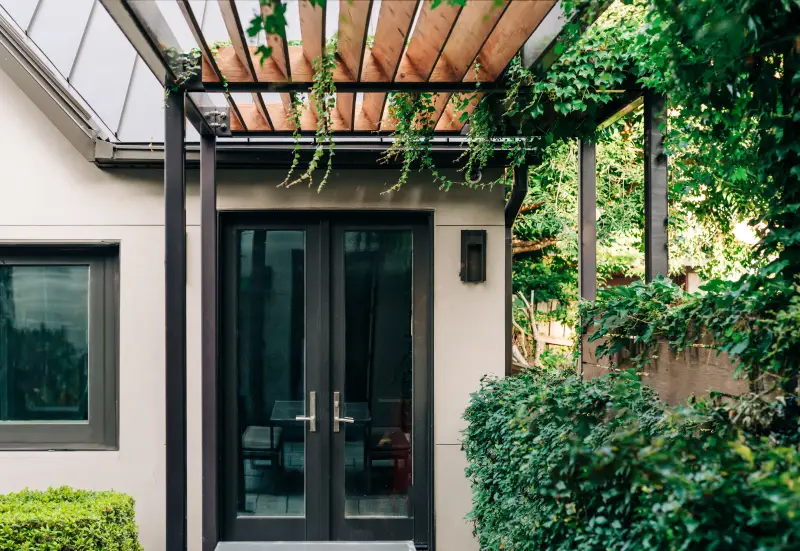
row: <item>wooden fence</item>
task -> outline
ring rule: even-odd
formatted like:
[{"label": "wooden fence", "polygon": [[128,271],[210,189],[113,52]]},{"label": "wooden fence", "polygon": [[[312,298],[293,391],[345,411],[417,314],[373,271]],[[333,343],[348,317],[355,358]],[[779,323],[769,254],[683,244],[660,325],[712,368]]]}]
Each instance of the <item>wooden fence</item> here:
[{"label": "wooden fence", "polygon": [[[517,296],[523,305],[515,309],[521,319],[521,323],[514,320],[513,349],[513,366],[516,370],[540,364],[541,353],[548,349],[570,355],[575,344],[575,333],[572,327],[553,318],[552,313],[562,307],[561,303],[554,300],[546,302],[535,302],[533,294],[529,300],[520,293]],[[539,320],[532,324],[533,319]],[[531,305],[535,304],[535,310]]]}]

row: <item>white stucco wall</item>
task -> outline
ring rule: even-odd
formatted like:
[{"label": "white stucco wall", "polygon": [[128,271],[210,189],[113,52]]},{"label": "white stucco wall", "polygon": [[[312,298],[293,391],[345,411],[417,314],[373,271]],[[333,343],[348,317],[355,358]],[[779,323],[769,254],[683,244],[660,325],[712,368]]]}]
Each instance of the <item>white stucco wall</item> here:
[{"label": "white stucco wall", "polygon": [[[0,452],[0,493],[66,484],[74,487],[121,490],[135,496],[142,543],[147,551],[164,550],[164,305],[162,173],[156,170],[101,170],[86,161],[1,70],[0,103],[4,109],[4,132],[0,132],[0,241],[57,241],[116,240],[120,242],[120,429],[118,450],[82,452]],[[338,171],[322,194],[299,185],[288,190],[275,188],[285,173],[277,171],[249,170],[220,172],[220,209],[303,208],[375,208],[434,209],[434,435],[436,540],[438,551],[477,550],[469,525],[462,519],[470,507],[470,488],[463,475],[464,458],[460,448],[461,413],[484,373],[502,374],[504,367],[504,243],[502,190],[477,191],[461,188],[443,194],[421,174],[396,194],[379,193],[397,176],[393,171]],[[200,249],[197,173],[189,170],[187,307],[189,523],[190,551],[200,551],[201,536]],[[460,229],[477,228],[488,229],[488,271],[486,284],[466,285],[459,281]]]}]

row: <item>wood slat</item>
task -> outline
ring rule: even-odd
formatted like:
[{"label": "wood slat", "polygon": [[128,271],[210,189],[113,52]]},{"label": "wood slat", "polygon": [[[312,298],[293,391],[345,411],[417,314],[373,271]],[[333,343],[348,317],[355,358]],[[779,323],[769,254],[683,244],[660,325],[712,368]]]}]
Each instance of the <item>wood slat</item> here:
[{"label": "wood slat", "polygon": [[[462,10],[462,6],[454,6],[444,2],[432,9],[432,0],[425,0],[424,4],[399,69],[396,80],[418,82],[428,80],[440,57],[441,53]],[[481,2],[484,0],[472,0],[472,2]]]},{"label": "wood slat", "polygon": [[[223,46],[218,49],[216,59],[219,69],[229,82],[252,82],[246,68],[238,58],[232,46]],[[313,82],[313,72],[311,63],[307,59],[301,46],[288,46],[290,68],[293,82],[309,83]],[[257,80],[263,82],[287,82],[288,80],[272,58],[267,58],[262,65],[259,57],[255,55],[256,46],[249,46],[249,52],[254,68]],[[334,80],[338,82],[354,82],[353,77],[342,61],[337,59],[336,67],[333,72]],[[220,82],[209,66],[204,63],[202,73],[203,82]]]},{"label": "wood slat", "polygon": [[[509,0],[505,0],[501,6],[497,6],[493,0],[473,0],[464,7],[447,41],[437,65],[443,76],[451,75],[445,81],[459,81],[464,78],[490,35],[510,4]],[[529,5],[532,3],[524,2]]]},{"label": "wood slat", "polygon": [[336,110],[345,122],[349,129],[353,127],[353,118],[355,114],[355,93],[336,93]]},{"label": "wood slat", "polygon": [[382,115],[386,104],[387,94],[383,93],[364,93],[361,108],[357,110],[355,129],[361,131],[372,131],[380,129]]},{"label": "wood slat", "polygon": [[[264,124],[264,120],[255,104],[240,104],[240,110],[248,131],[257,132],[266,132],[274,130]],[[265,105],[271,118],[275,122],[274,131],[292,132],[293,128],[290,124],[288,114],[281,103],[270,103]],[[301,115],[301,125],[304,130],[313,131],[316,127],[316,119],[313,113],[307,107]],[[350,128],[335,110],[331,116],[332,130],[336,132],[349,131]],[[234,116],[231,121],[231,131],[236,132],[245,131],[242,125]]]},{"label": "wood slat", "polygon": [[[493,81],[501,75],[512,59],[533,33],[555,4],[555,0],[512,0],[505,12],[480,51],[477,58],[465,76],[464,81],[473,82],[477,80],[486,81]],[[480,71],[478,75],[474,72],[475,64],[480,64]]]},{"label": "wood slat", "polygon": [[[362,80],[369,78],[379,78],[381,82],[389,82],[394,80],[409,32],[420,1],[407,0],[398,2],[385,1],[381,3],[376,28],[374,44],[373,48],[365,53],[364,68],[362,72]],[[362,116],[357,118],[356,130],[374,130],[378,129],[387,94],[383,93],[365,93],[361,109]],[[371,72],[366,69],[373,64],[379,71]]]},{"label": "wood slat", "polygon": [[[366,45],[367,33],[373,0],[349,0],[345,2],[341,2],[339,7],[338,38],[337,53],[355,81],[360,81]],[[355,94],[351,93],[337,94],[337,110],[348,127],[352,129],[355,116]]]},{"label": "wood slat", "polygon": [[[234,0],[220,0],[218,3],[226,29],[231,40],[232,46],[239,60],[247,71],[250,81],[256,81],[256,76],[243,31]],[[253,92],[252,97],[254,102],[268,127],[272,129],[272,123],[261,95]]]},{"label": "wood slat", "polygon": [[[267,46],[272,48],[270,57],[275,63],[278,69],[288,81],[292,80],[292,75],[289,60],[288,44],[286,37],[285,28],[283,35],[271,33],[266,36]],[[265,18],[273,14],[273,9],[271,3],[265,3],[261,5],[261,15]],[[291,109],[291,95],[287,93],[280,94],[281,101],[287,111]]]},{"label": "wood slat", "polygon": [[[212,74],[219,79],[221,75],[219,68],[208,44],[205,39],[200,25],[195,16],[189,0],[179,0],[178,5],[194,39],[200,49],[203,65],[209,67]],[[229,94],[225,94],[226,101],[230,107],[230,117],[233,124],[234,119],[246,128],[246,124],[239,116],[239,112],[237,104]]]},{"label": "wood slat", "polygon": [[299,10],[300,26],[303,53],[309,63],[313,63],[314,60],[322,55],[324,46],[325,36],[325,8],[313,5],[307,0],[301,0],[298,6]]},{"label": "wood slat", "polygon": [[[442,3],[434,9],[432,5],[432,0],[425,0],[405,52],[402,56],[394,80],[398,82],[424,82],[431,78],[443,50],[463,8],[459,6]],[[388,107],[384,105],[380,125],[380,129],[390,131],[396,129],[396,122],[390,117]]]},{"label": "wood slat", "polygon": [[[430,79],[432,81],[459,81],[464,78],[500,19],[509,6],[509,0],[505,0],[502,6],[497,6],[493,0],[476,0],[466,4],[454,26]],[[453,94],[438,93],[436,97],[436,111],[432,117],[433,125],[438,125],[446,106]]]},{"label": "wood slat", "polygon": [[[512,0],[502,17],[490,35],[475,61],[463,80],[468,82],[481,81],[493,81],[499,78],[512,59],[536,29],[555,4],[555,0]],[[476,95],[463,112],[453,113],[452,101],[436,127],[437,130],[461,130],[465,123],[460,121],[461,113],[466,112],[471,115],[482,95]],[[479,72],[475,70],[477,64],[481,65]]]}]

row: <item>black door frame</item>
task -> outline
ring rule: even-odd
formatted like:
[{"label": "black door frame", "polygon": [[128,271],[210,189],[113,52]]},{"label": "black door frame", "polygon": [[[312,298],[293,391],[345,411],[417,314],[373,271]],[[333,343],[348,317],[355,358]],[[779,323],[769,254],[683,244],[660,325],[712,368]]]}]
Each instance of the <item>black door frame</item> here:
[{"label": "black door frame", "polygon": [[[220,267],[219,271],[220,329],[217,405],[217,417],[220,429],[216,449],[206,449],[214,441],[203,439],[203,461],[215,463],[204,467],[204,472],[214,471],[219,482],[216,492],[203,491],[203,510],[217,512],[220,541],[263,541],[267,532],[270,541],[309,540],[326,540],[337,534],[339,540],[365,540],[378,535],[384,540],[402,536],[411,527],[414,543],[421,549],[431,549],[433,540],[433,356],[433,234],[432,211],[294,211],[220,211]],[[414,345],[413,482],[410,490],[413,518],[386,518],[356,519],[334,518],[334,511],[345,512],[334,506],[332,468],[335,449],[331,428],[331,354],[319,351],[331,351],[331,277],[322,277],[332,266],[331,226],[356,228],[411,229],[414,233]],[[319,347],[308,346],[312,340],[307,338],[306,389],[318,391],[317,409],[318,425],[323,428],[315,437],[316,444],[310,445],[307,438],[307,454],[320,450],[331,459],[307,471],[306,518],[290,520],[265,517],[236,517],[237,485],[234,478],[237,458],[224,450],[238,449],[235,415],[223,415],[225,405],[236,399],[236,374],[234,338],[236,309],[235,286],[238,266],[237,247],[234,239],[237,229],[306,229],[307,280],[317,279],[320,285],[307,285],[306,333],[319,335]]]},{"label": "black door frame", "polygon": [[[321,264],[313,261],[321,257],[321,226],[299,220],[290,220],[281,216],[257,221],[224,223],[222,227],[222,252],[223,266],[221,282],[221,355],[219,395],[221,429],[218,454],[220,462],[219,479],[222,483],[219,491],[221,536],[227,541],[259,541],[267,539],[278,541],[304,541],[310,539],[320,539],[327,533],[326,496],[324,490],[329,474],[325,468],[306,470],[305,517],[249,517],[237,515],[240,487],[238,474],[240,439],[238,435],[238,407],[228,408],[228,404],[238,404],[237,335],[237,317],[238,295],[236,288],[239,273],[238,250],[236,238],[238,230],[296,230],[305,231],[306,281],[323,282]],[[308,369],[327,360],[322,352],[328,345],[323,342],[320,347],[309,346],[306,338],[305,399],[308,408],[308,390],[315,390],[321,398],[327,383],[323,369]],[[327,297],[321,285],[306,285],[306,336],[319,330]],[[311,435],[306,424],[305,452],[310,455],[321,455],[329,444],[327,432],[323,430]],[[317,425],[328,422],[327,402],[317,399]],[[309,492],[308,488],[320,488],[320,492]]]},{"label": "black door frame", "polygon": [[[412,232],[413,246],[412,282],[413,318],[412,340],[413,344],[413,371],[412,394],[414,403],[412,417],[412,484],[409,490],[409,503],[412,509],[412,517],[347,518],[344,513],[345,496],[344,475],[344,431],[332,437],[332,497],[331,501],[332,533],[343,541],[376,540],[376,533],[384,540],[398,540],[417,539],[417,534],[424,534],[428,532],[431,503],[425,494],[432,480],[428,473],[433,451],[432,434],[431,365],[429,353],[429,342],[431,331],[429,302],[431,297],[432,263],[429,220],[424,217],[398,217],[393,221],[387,220],[386,214],[335,219],[332,223],[330,247],[332,275],[330,279],[333,283],[331,317],[336,312],[344,314],[344,232],[352,230],[407,230]],[[331,370],[331,390],[344,392],[345,374],[345,336],[343,323],[332,323]],[[416,376],[421,365],[422,376]]]}]

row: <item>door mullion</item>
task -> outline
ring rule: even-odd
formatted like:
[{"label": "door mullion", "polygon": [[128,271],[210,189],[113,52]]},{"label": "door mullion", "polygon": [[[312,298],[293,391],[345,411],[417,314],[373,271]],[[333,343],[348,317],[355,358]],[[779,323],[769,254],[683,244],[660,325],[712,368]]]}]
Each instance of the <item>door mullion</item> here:
[{"label": "door mullion", "polygon": [[316,311],[309,311],[309,328],[314,330],[309,332],[309,349],[315,349],[316,358],[309,366],[309,376],[313,378],[315,386],[318,390],[318,433],[314,436],[317,444],[308,466],[309,473],[314,473],[313,478],[316,482],[312,486],[310,477],[307,494],[314,504],[315,518],[309,518],[308,537],[309,541],[326,541],[331,539],[331,498],[330,493],[331,483],[331,373],[330,306],[331,302],[330,225],[327,220],[323,219],[315,225],[317,236],[317,251],[315,255],[316,273],[313,280],[309,280],[309,286],[313,285],[318,295]]},{"label": "door mullion", "polygon": [[[347,398],[344,392],[346,349],[345,342],[344,302],[345,298],[343,230],[341,226],[333,226],[330,230],[330,254],[329,265],[331,301],[329,319],[332,325],[330,335],[330,354],[331,394],[338,391],[344,400]],[[330,486],[331,539],[339,539],[343,534],[343,527],[345,512],[345,430],[333,434],[333,421],[332,416],[329,425],[331,432],[331,443],[330,448],[332,455],[330,463],[331,469]]]}]

